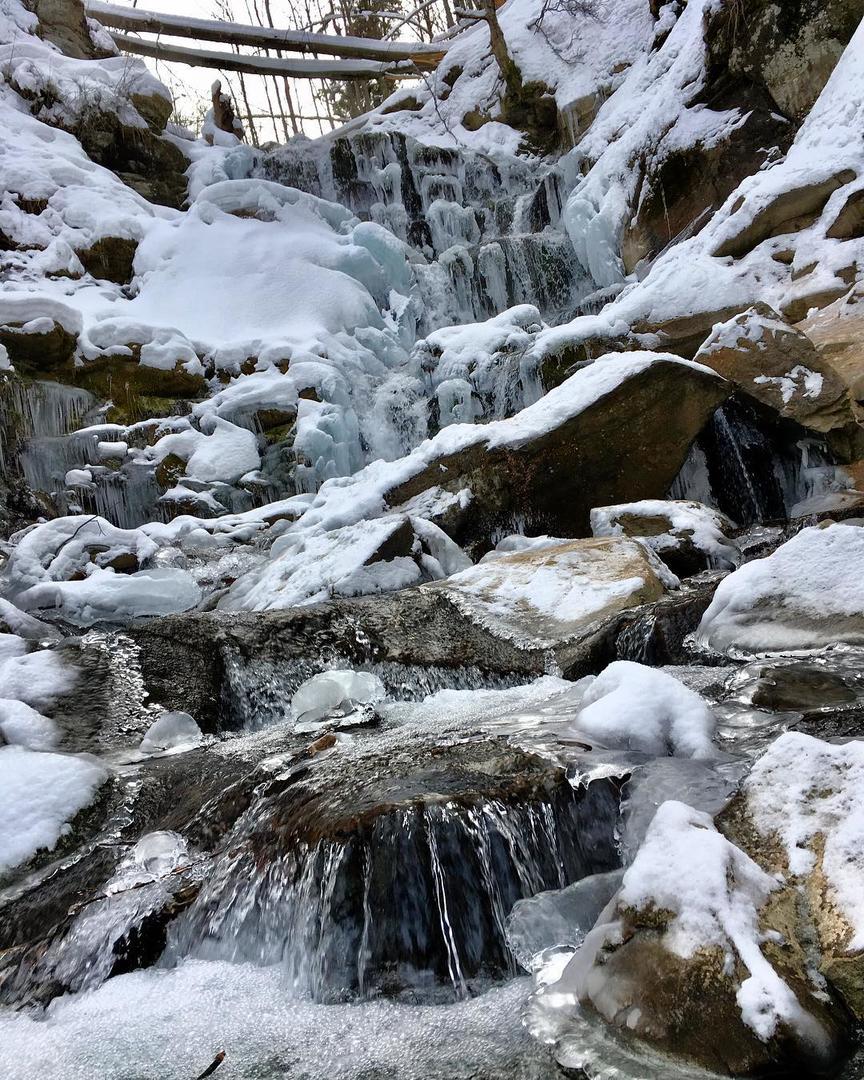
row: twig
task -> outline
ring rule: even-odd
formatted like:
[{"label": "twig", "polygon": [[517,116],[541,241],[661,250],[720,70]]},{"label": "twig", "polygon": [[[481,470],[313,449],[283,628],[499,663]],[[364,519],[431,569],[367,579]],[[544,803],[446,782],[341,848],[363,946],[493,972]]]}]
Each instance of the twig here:
[{"label": "twig", "polygon": [[218,1053],[211,1064],[195,1079],[198,1080],[204,1080],[215,1072],[222,1063],[227,1053],[223,1050]]}]

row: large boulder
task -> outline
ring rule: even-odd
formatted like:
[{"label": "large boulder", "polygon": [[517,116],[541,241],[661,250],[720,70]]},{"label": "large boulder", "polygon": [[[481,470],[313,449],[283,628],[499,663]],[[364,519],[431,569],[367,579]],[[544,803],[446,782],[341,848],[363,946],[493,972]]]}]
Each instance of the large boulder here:
[{"label": "large boulder", "polygon": [[805,528],[766,558],[747,563],[722,581],[695,634],[698,645],[722,653],[751,654],[822,648],[841,642],[864,645],[864,529],[852,524],[830,524],[825,527]]},{"label": "large boulder", "polygon": [[759,303],[730,320],[716,325],[694,359],[716,371],[746,393],[773,409],[781,415],[820,432],[841,428],[855,420],[845,383],[819,353],[807,335],[787,323],[767,305]]},{"label": "large boulder", "polygon": [[842,1060],[848,1028],[847,1014],[810,978],[808,950],[789,931],[795,913],[794,893],[716,829],[709,815],[677,801],[660,806],[636,858],[625,874],[621,888],[562,975],[543,992],[558,1011],[559,1033],[567,1031],[566,1013],[596,1012],[628,1043],[645,1043],[665,1054],[724,1075],[758,1076],[794,1070],[796,1075],[822,1075]]},{"label": "large boulder", "polygon": [[511,419],[474,427],[459,425],[447,429],[393,469],[394,480],[381,492],[387,504],[397,507],[434,489],[455,495],[468,491],[468,497],[449,503],[446,514],[437,522],[461,545],[478,553],[488,550],[490,537],[521,519],[525,531],[565,537],[589,534],[591,507],[646,498],[662,498],[680,470],[692,442],[716,408],[730,394],[729,384],[702,366],[696,366],[671,355],[637,352],[606,356],[581,369],[539,401]]},{"label": "large boulder", "polygon": [[65,54],[76,59],[92,59],[107,55],[106,51],[98,47],[91,35],[83,3],[79,0],[31,0],[29,6],[39,20],[38,32],[43,39],[55,45]]}]

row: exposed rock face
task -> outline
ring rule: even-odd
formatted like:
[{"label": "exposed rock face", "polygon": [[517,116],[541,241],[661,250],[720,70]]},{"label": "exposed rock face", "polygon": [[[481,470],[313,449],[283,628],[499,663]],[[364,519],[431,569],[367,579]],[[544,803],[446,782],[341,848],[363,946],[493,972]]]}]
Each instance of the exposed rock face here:
[{"label": "exposed rock face", "polygon": [[816,313],[798,326],[807,335],[816,347],[820,355],[843,380],[854,400],[858,402],[864,401],[864,308],[855,305],[837,304]]},{"label": "exposed rock face", "polygon": [[784,115],[794,120],[801,120],[811,108],[860,22],[862,11],[858,0],[788,0],[781,4],[767,0],[758,0],[742,5],[732,3],[718,6],[705,35],[715,62],[724,62],[730,75],[753,82],[765,91]]},{"label": "exposed rock face", "polygon": [[30,0],[29,6],[39,19],[39,32],[41,37],[55,45],[65,54],[76,59],[91,59],[106,55],[103,51],[97,48],[90,35],[83,5],[80,0]]},{"label": "exposed rock face", "polygon": [[13,365],[28,374],[43,375],[59,366],[71,363],[77,344],[77,335],[57,321],[47,317],[27,323],[10,322],[0,325],[0,345],[5,346]]},{"label": "exposed rock face", "polygon": [[773,409],[781,415],[820,432],[827,432],[855,421],[844,382],[819,353],[811,340],[802,332],[784,322],[776,312],[760,303],[727,322],[716,325],[696,356],[697,361],[712,368],[747,394]]},{"label": "exposed rock face", "polygon": [[[591,507],[645,498],[662,498],[684,462],[688,448],[716,407],[729,395],[729,384],[706,372],[659,356],[650,366],[634,375],[577,414],[562,421],[541,434],[513,446],[487,447],[480,441],[464,450],[442,456],[416,475],[388,492],[385,498],[395,507],[434,487],[454,494],[469,488],[472,497],[467,506],[450,511],[449,519],[438,522],[460,545],[487,551],[490,536],[521,518],[526,533],[546,533],[560,537],[588,535]],[[622,427],[621,415],[632,418]]]}]

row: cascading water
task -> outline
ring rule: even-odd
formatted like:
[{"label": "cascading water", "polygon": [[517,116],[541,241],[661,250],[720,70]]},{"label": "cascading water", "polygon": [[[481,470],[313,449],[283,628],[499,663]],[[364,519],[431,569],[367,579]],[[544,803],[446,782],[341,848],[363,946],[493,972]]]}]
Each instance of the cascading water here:
[{"label": "cascading water", "polygon": [[849,480],[836,464],[825,441],[791,421],[779,419],[753,401],[734,398],[717,410],[694,444],[682,470],[669,492],[669,498],[696,500],[721,510],[741,526],[793,517],[797,507],[805,507],[809,500],[842,491],[849,487]]}]

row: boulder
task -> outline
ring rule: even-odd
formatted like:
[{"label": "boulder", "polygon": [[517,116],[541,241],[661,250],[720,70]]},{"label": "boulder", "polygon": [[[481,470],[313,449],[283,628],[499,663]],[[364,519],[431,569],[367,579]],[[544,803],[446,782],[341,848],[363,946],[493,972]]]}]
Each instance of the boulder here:
[{"label": "boulder", "polygon": [[539,544],[507,554],[490,553],[480,563],[427,588],[439,589],[470,621],[487,629],[493,635],[529,648],[556,648],[575,638],[586,636],[588,629],[622,611],[661,598],[671,577],[645,546],[622,537],[568,541],[545,540]]},{"label": "boulder", "polygon": [[130,283],[133,273],[133,263],[138,244],[135,239],[120,237],[102,237],[93,243],[89,248],[78,250],[76,254],[87,272],[96,278],[122,284]]},{"label": "boulder", "polygon": [[639,502],[591,509],[591,525],[594,536],[627,536],[642,540],[678,576],[688,576],[706,569],[734,569],[741,560],[737,546],[731,536],[736,526],[723,514],[700,503],[683,500],[644,500]]},{"label": "boulder", "polygon": [[[796,1075],[823,1075],[842,1060],[848,1037],[848,1019],[843,1010],[811,981],[806,948],[788,932],[790,915],[794,920],[794,890],[781,887],[776,879],[716,829],[709,815],[678,802],[665,802],[656,813],[643,844],[626,873],[621,887],[560,977],[542,992],[552,998],[560,1014],[570,1001],[570,1012],[595,1011],[628,1043],[643,1042],[665,1054],[723,1075],[754,1076],[794,1071]],[[566,1034],[567,1024],[557,1021]]]},{"label": "boulder", "polygon": [[818,352],[815,345],[804,333],[787,323],[767,305],[759,303],[730,320],[715,326],[694,359],[716,371],[742,391],[773,409],[781,415],[820,432],[841,428],[854,421],[851,403],[843,380]]},{"label": "boulder", "polygon": [[56,319],[47,316],[26,323],[8,322],[0,325],[0,345],[4,346],[13,365],[26,374],[43,375],[62,365],[70,364],[77,348],[77,335]]},{"label": "boulder", "polygon": [[29,6],[39,20],[39,34],[45,40],[55,45],[65,54],[76,59],[88,60],[107,55],[104,51],[99,49],[93,41],[88,27],[84,6],[81,0],[31,0]]},{"label": "boulder", "polygon": [[848,388],[853,399],[859,402],[864,401],[864,308],[855,304],[837,303],[808,317],[798,328],[813,342],[820,356],[836,373]]},{"label": "boulder", "polygon": [[733,654],[753,654],[822,648],[841,642],[857,645],[864,644],[864,528],[851,524],[831,524],[804,529],[766,558],[747,563],[722,581],[696,632],[696,644],[714,651]]},{"label": "boulder", "polygon": [[390,506],[398,506],[434,489],[452,494],[470,491],[470,499],[452,500],[438,523],[465,549],[480,554],[489,549],[489,538],[520,519],[525,532],[575,537],[588,535],[592,507],[645,498],[662,498],[679,472],[691,444],[717,406],[729,396],[729,384],[703,367],[692,366],[671,355],[636,352],[604,357],[578,371],[538,402],[510,419],[484,425],[449,428],[409,457],[398,471],[399,481],[387,486],[382,496]]},{"label": "boulder", "polygon": [[860,902],[864,883],[864,745],[858,740],[840,743],[825,742],[802,733],[790,732],[780,736],[755,764],[739,795],[718,821],[725,832],[771,874],[786,882],[787,891],[801,893],[803,901],[791,907],[796,916],[786,935],[799,941],[817,943],[816,966],[859,1023],[864,1017],[864,919]]},{"label": "boulder", "polygon": [[759,204],[755,210],[738,213],[745,205],[742,197],[740,206],[734,208],[730,219],[731,229],[724,230],[726,237],[711,253],[716,257],[741,257],[770,237],[800,231],[816,221],[833,193],[856,179],[856,175],[851,169],[841,169],[822,178],[806,181],[773,195],[769,201]]}]

